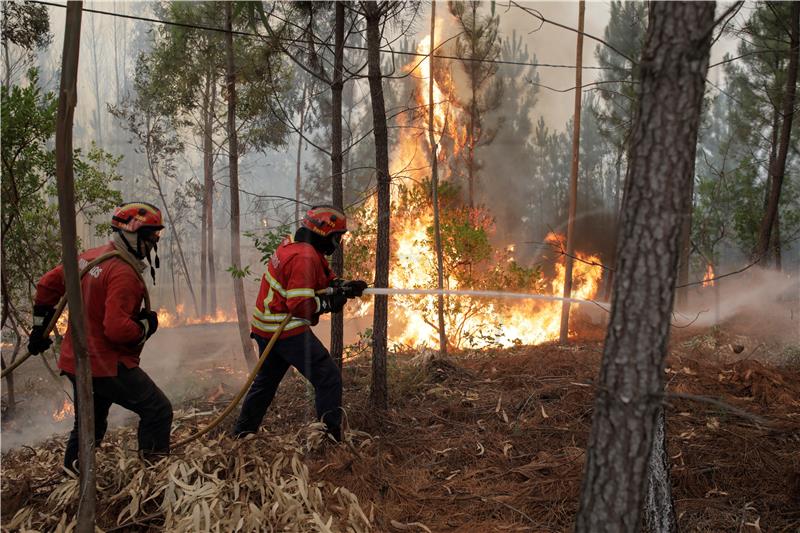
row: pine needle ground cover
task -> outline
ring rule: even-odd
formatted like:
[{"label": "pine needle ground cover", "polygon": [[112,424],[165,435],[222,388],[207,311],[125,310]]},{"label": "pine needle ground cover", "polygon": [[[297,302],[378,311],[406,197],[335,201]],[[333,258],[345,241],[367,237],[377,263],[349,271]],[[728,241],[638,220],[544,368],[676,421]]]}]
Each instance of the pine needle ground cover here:
[{"label": "pine needle ground cover", "polygon": [[[231,420],[217,432],[148,466],[137,457],[132,427],[111,430],[98,453],[98,527],[104,531],[570,531],[573,526],[591,417],[595,379],[602,349],[602,329],[585,326],[578,341],[565,347],[546,345],[497,351],[463,352],[443,361],[424,353],[395,354],[390,367],[392,406],[383,416],[367,407],[369,360],[362,355],[345,362],[346,444],[326,443],[311,419],[312,404],[303,381],[295,375],[285,380],[259,434],[237,442],[226,436]],[[686,531],[796,531],[800,525],[800,354],[797,344],[776,342],[769,329],[783,326],[765,323],[746,334],[739,323],[704,331],[676,331],[668,364],[668,427],[673,486],[680,527]],[[62,460],[63,438],[16,449],[3,455],[2,496],[3,531],[69,531],[74,525],[77,481],[56,472]],[[183,439],[211,420],[236,390],[209,388],[208,406],[178,406],[173,440]],[[737,415],[725,407],[679,395],[711,397],[760,417],[760,421]]]}]

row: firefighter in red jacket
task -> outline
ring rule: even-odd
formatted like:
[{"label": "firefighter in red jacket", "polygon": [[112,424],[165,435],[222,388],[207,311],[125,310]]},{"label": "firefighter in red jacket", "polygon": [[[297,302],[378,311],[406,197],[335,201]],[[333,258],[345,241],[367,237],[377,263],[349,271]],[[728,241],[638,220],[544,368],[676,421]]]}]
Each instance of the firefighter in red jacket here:
[{"label": "firefighter in red jacket", "polygon": [[[115,403],[139,415],[138,441],[140,452],[148,458],[169,452],[170,429],[173,416],[171,402],[139,366],[139,357],[145,341],[156,332],[158,326],[157,313],[141,308],[146,289],[140,273],[144,271],[152,250],[156,250],[155,263],[158,267],[157,243],[163,226],[161,211],[150,203],[125,203],[115,210],[111,223],[114,232],[109,243],[82,253],[78,258],[81,268],[97,257],[115,251],[125,257],[114,256],[99,263],[83,276],[81,282],[86,318],[88,354],[91,365],[95,422],[95,445],[99,446],[106,431],[109,408]],[[43,333],[54,313],[54,307],[65,292],[63,266],[59,265],[43,276],[37,285],[33,317],[33,327],[27,348],[31,354],[40,354],[53,343]],[[73,398],[77,399],[74,355],[71,332],[68,327],[61,349],[58,366],[73,384]],[[67,469],[77,470],[78,450],[78,409],[66,448],[64,464]],[[150,271],[153,278],[155,272],[151,263]]]},{"label": "firefighter in red jacket", "polygon": [[[269,261],[262,279],[251,324],[251,336],[256,340],[261,354],[288,312],[292,317],[272,349],[249,390],[234,428],[234,435],[239,437],[256,432],[287,370],[293,365],[315,388],[315,406],[318,419],[326,424],[329,435],[337,441],[341,439],[341,413],[342,383],[340,371],[327,350],[310,329],[311,324],[316,326],[322,313],[341,311],[349,297],[361,296],[367,285],[364,281],[344,281],[336,278],[324,256],[334,254],[347,228],[344,212],[330,206],[317,206],[308,211],[293,239],[289,236],[281,243]],[[328,294],[316,295],[317,291],[330,287],[337,289]]]}]

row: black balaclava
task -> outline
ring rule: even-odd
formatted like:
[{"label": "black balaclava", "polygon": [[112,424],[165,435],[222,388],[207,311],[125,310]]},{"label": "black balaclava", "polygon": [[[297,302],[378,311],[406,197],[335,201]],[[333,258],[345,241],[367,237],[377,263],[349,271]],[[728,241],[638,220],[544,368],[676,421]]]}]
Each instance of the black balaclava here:
[{"label": "black balaclava", "polygon": [[[152,246],[149,248],[142,237],[142,233],[151,233],[151,230],[141,230],[136,232],[136,247],[132,246],[125,233],[131,233],[114,228],[115,231],[119,232],[129,252],[138,259],[142,260],[146,259],[150,269],[151,277],[155,286],[155,269],[160,267],[160,262],[157,250],[157,240],[153,239],[146,239],[151,242]],[[155,252],[155,268],[151,260],[151,250]],[[141,251],[143,247],[146,251],[146,254]]]},{"label": "black balaclava", "polygon": [[331,234],[325,237],[322,236],[312,231],[305,227],[301,226],[295,233],[294,238],[294,242],[303,242],[311,244],[315,249],[324,255],[329,256],[335,252],[339,245],[338,240],[333,237],[341,234]]}]

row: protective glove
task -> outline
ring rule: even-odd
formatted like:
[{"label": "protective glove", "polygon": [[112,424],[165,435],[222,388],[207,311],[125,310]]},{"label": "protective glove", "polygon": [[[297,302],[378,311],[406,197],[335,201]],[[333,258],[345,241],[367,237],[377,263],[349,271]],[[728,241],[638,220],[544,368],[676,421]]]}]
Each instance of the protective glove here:
[{"label": "protective glove", "polygon": [[143,335],[140,344],[142,344],[156,332],[158,328],[158,318],[157,313],[151,310],[142,309],[137,315],[136,318],[143,330]]},{"label": "protective glove", "polygon": [[34,305],[33,310],[33,325],[29,337],[28,350],[31,355],[38,355],[45,351],[52,345],[52,341],[49,336],[45,336],[45,331],[48,325],[55,313],[54,307],[46,305]]},{"label": "protective glove", "polygon": [[348,298],[362,297],[363,292],[368,286],[367,282],[360,280],[351,280],[349,281],[345,281],[343,285],[344,291]]},{"label": "protective glove", "polygon": [[342,310],[347,300],[347,297],[343,291],[339,289],[340,290],[335,290],[330,294],[323,294],[318,296],[320,303],[320,313],[337,312]]}]

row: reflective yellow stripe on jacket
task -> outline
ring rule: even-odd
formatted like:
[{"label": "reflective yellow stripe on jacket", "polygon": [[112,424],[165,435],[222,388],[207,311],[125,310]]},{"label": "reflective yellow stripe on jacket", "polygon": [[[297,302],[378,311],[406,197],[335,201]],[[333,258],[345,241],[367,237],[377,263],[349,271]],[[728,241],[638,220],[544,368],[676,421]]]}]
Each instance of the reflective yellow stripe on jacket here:
[{"label": "reflective yellow stripe on jacket", "polygon": [[[279,325],[286,317],[287,313],[270,313],[269,306],[273,298],[273,290],[286,299],[300,297],[315,298],[318,312],[320,308],[320,301],[316,297],[314,289],[310,288],[300,288],[285,290],[277,280],[266,269],[265,278],[270,286],[270,290],[263,302],[264,312],[260,311],[257,306],[254,310],[251,325],[251,326],[261,331],[268,333],[273,333],[278,330]],[[299,327],[311,325],[307,319],[297,318],[289,321],[283,331],[288,331]]]}]

